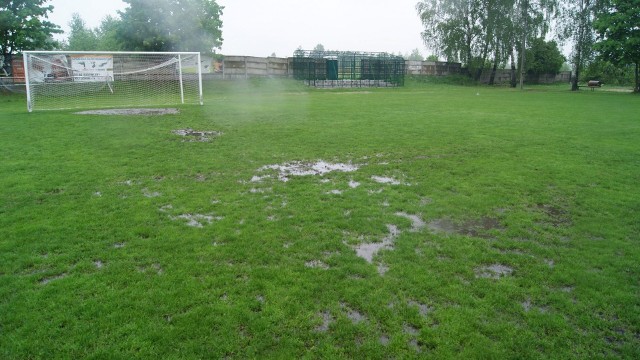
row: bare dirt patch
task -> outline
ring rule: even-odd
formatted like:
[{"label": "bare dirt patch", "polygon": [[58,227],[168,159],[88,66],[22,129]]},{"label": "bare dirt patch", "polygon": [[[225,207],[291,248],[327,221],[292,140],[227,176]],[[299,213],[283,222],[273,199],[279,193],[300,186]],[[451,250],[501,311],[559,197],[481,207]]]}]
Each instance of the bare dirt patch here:
[{"label": "bare dirt patch", "polygon": [[85,115],[145,115],[149,116],[168,115],[172,115],[179,114],[179,110],[175,108],[128,108],[126,109],[114,109],[92,110],[77,112],[74,114]]},{"label": "bare dirt patch", "polygon": [[573,223],[567,211],[559,207],[553,205],[545,204],[537,204],[536,208],[540,211],[545,214],[548,219],[550,224],[555,227],[569,226]]},{"label": "bare dirt patch", "polygon": [[497,219],[488,217],[475,220],[470,220],[460,223],[456,223],[447,218],[431,220],[426,226],[433,232],[447,234],[455,234],[483,238],[489,238],[493,237],[488,233],[493,230],[504,230],[504,228]]},{"label": "bare dirt patch", "polygon": [[184,129],[172,130],[172,133],[179,136],[185,137],[185,142],[210,142],[213,138],[221,136],[224,133],[217,131],[200,131],[188,128]]}]

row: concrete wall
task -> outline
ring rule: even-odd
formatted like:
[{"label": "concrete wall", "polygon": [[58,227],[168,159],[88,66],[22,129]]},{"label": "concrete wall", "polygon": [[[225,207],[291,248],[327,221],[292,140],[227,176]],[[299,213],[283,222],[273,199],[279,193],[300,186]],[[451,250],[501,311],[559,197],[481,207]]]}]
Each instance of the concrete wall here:
[{"label": "concrete wall", "polygon": [[252,77],[288,77],[293,75],[290,58],[266,57],[268,58],[245,56],[225,56],[222,62],[222,68],[220,72],[208,74],[203,74],[206,79],[216,78],[227,79],[242,79]]},{"label": "concrete wall", "polygon": [[[565,71],[557,74],[543,74],[537,77],[531,76],[527,76],[525,79],[525,83],[530,84],[549,84],[561,82],[568,83],[571,81],[571,71]],[[511,69],[500,69],[496,71],[494,84],[498,85],[509,84],[511,77]],[[480,83],[488,84],[490,78],[491,70],[485,70],[480,79]],[[519,71],[516,75],[519,82]]]},{"label": "concrete wall", "polygon": [[439,62],[425,61],[416,61],[406,60],[406,74],[413,76],[444,76],[458,74],[462,73],[462,64],[458,63]]}]

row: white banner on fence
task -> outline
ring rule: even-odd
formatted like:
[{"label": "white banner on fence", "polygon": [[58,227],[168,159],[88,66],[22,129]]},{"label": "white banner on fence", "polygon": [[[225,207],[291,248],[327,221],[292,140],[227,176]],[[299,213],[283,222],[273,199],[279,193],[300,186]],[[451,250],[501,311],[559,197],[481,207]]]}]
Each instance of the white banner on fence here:
[{"label": "white banner on fence", "polygon": [[79,82],[101,82],[113,80],[113,59],[112,55],[83,54],[81,55],[71,55],[71,63],[74,76],[74,81]]}]

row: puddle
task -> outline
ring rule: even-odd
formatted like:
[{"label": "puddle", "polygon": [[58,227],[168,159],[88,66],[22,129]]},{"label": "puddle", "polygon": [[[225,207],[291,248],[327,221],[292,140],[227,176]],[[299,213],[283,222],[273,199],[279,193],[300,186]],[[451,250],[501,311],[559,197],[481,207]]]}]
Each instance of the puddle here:
[{"label": "puddle", "polygon": [[102,197],[102,193],[100,191],[96,191],[93,195],[97,197]]},{"label": "puddle", "polygon": [[350,309],[348,309],[347,316],[352,322],[354,324],[358,324],[366,321],[367,320],[366,316],[362,314],[356,310]]},{"label": "puddle", "polygon": [[332,195],[339,195],[343,194],[343,191],[339,190],[332,190],[328,192],[327,193],[327,194]]},{"label": "puddle", "polygon": [[179,110],[175,108],[130,108],[126,109],[115,109],[93,110],[77,112],[74,114],[85,115],[172,115],[179,114]]},{"label": "puddle", "polygon": [[325,270],[329,269],[329,266],[321,261],[317,260],[313,260],[305,263],[305,266],[309,268],[317,268]]},{"label": "puddle", "polygon": [[186,129],[172,130],[172,133],[176,135],[185,137],[186,139],[183,141],[190,142],[207,142],[211,140],[216,137],[220,136],[224,133],[216,131],[199,131],[188,128]]},{"label": "puddle", "polygon": [[146,188],[142,190],[143,196],[144,196],[148,198],[152,198],[161,196],[161,193],[157,192],[151,192]]},{"label": "puddle", "polygon": [[379,275],[383,276],[388,272],[389,268],[389,267],[384,264],[380,263],[382,264],[378,264],[377,270]]},{"label": "puddle", "polygon": [[407,334],[412,336],[416,336],[419,334],[419,330],[415,327],[406,323],[403,326],[403,332]]},{"label": "puddle", "polygon": [[389,344],[390,340],[388,336],[386,335],[381,335],[379,338],[379,343],[384,346],[387,346]]},{"label": "puddle", "polygon": [[415,215],[408,214],[403,212],[398,212],[394,215],[408,219],[412,222],[412,226],[411,230],[408,231],[412,232],[417,232],[419,231],[426,226],[426,224],[419,216]]},{"label": "puddle", "polygon": [[525,312],[528,312],[532,310],[536,310],[541,313],[543,314],[548,312],[548,309],[544,307],[539,307],[532,304],[531,300],[528,298],[523,302],[521,304]]},{"label": "puddle", "polygon": [[336,171],[341,172],[352,172],[358,170],[359,166],[351,164],[337,163],[329,163],[322,160],[314,163],[294,162],[278,165],[267,165],[258,169],[258,171],[276,170],[278,173],[278,180],[285,182],[290,181],[290,177],[297,176],[322,176],[328,173]]},{"label": "puddle", "polygon": [[350,188],[354,189],[360,186],[361,184],[358,182],[352,180],[348,182],[350,183],[348,184]]},{"label": "puddle", "polygon": [[388,177],[376,176],[372,176],[371,179],[378,183],[384,184],[395,185],[399,185],[402,183],[401,182],[395,179]]},{"label": "puddle", "polygon": [[151,271],[156,273],[157,275],[161,275],[164,273],[163,269],[160,264],[156,263],[153,264],[145,267],[138,267],[138,271],[144,273],[148,272],[146,271]]},{"label": "puddle", "polygon": [[322,320],[322,324],[316,327],[315,330],[318,332],[324,332],[328,331],[330,326],[334,321],[333,317],[331,315],[327,310],[319,314],[321,316]]},{"label": "puddle", "polygon": [[196,214],[183,214],[175,217],[173,216],[169,216],[172,220],[183,219],[188,221],[186,225],[192,227],[201,228],[205,225],[203,223],[210,224],[214,221],[219,221],[224,218],[219,216],[215,217],[210,215]]},{"label": "puddle", "polygon": [[98,260],[93,262],[95,263],[94,264],[97,269],[99,269],[103,268],[104,264],[102,261]]},{"label": "puddle", "polygon": [[549,266],[547,267],[552,268],[556,265],[555,264],[554,260],[550,259],[545,259],[544,262]]},{"label": "puddle", "polygon": [[392,246],[395,239],[400,233],[398,227],[392,224],[388,224],[387,227],[389,231],[389,234],[383,238],[381,242],[377,243],[367,243],[361,244],[356,247],[356,255],[366,260],[367,262],[372,263],[374,257],[380,250],[385,249],[392,249]]},{"label": "puddle", "polygon": [[125,243],[116,243],[112,246],[115,248],[121,248],[125,247]]},{"label": "puddle", "polygon": [[483,238],[492,238],[487,232],[494,230],[503,230],[504,228],[497,219],[486,217],[478,220],[470,220],[463,223],[455,223],[451,220],[446,218],[433,220],[426,224],[429,229],[435,233],[454,234]]},{"label": "puddle", "polygon": [[408,301],[408,305],[418,307],[419,312],[421,316],[426,317],[432,310],[433,312],[433,308],[425,304],[424,304],[411,300],[412,301]]},{"label": "puddle", "polygon": [[492,265],[481,267],[475,269],[476,278],[484,278],[499,279],[505,276],[511,275],[514,270],[510,267],[499,264],[492,264]]},{"label": "puddle", "polygon": [[50,282],[64,278],[67,276],[67,273],[62,273],[60,274],[44,278],[39,281],[40,284],[43,285],[49,284]]}]

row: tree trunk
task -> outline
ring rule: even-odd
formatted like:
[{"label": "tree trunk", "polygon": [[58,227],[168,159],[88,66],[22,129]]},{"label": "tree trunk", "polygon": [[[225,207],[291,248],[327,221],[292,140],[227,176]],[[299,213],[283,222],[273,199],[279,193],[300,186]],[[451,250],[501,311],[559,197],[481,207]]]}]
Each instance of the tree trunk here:
[{"label": "tree trunk", "polygon": [[517,84],[516,68],[516,64],[515,57],[513,49],[512,48],[511,55],[511,79],[510,84],[511,88],[516,88]]},{"label": "tree trunk", "polygon": [[636,62],[635,67],[635,85],[634,92],[636,93],[640,93],[640,88],[639,69],[639,64],[640,63]]},{"label": "tree trunk", "polygon": [[497,73],[497,68],[499,61],[499,48],[500,47],[496,46],[496,51],[494,57],[494,61],[490,76],[489,83],[489,85],[494,85],[495,81],[496,71]]}]

